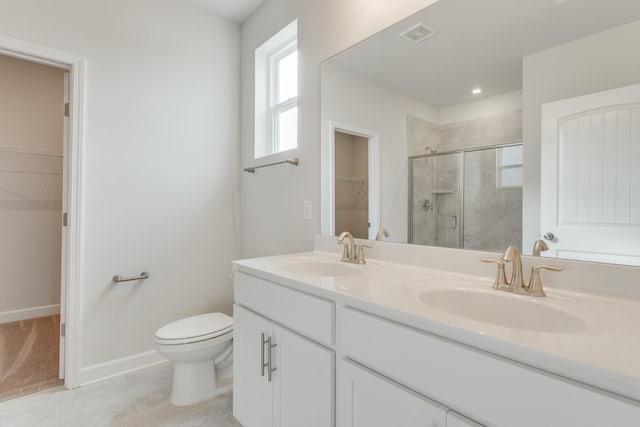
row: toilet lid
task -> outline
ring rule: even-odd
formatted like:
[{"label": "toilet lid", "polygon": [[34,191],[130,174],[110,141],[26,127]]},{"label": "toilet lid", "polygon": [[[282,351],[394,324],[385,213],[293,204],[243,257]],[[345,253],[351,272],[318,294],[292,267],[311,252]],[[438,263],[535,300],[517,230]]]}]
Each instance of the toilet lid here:
[{"label": "toilet lid", "polygon": [[186,318],[173,322],[161,328],[156,331],[156,338],[165,341],[179,340],[183,342],[191,340],[200,340],[212,338],[222,335],[231,331],[233,326],[233,319],[222,313],[207,313]]}]

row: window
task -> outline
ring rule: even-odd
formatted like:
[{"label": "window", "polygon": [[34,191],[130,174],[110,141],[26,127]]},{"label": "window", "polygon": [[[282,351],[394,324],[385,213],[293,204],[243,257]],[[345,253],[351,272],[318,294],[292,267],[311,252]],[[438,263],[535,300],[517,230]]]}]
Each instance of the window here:
[{"label": "window", "polygon": [[516,145],[514,146],[504,147],[497,149],[496,174],[496,184],[497,188],[505,188],[522,187],[523,177],[522,165],[523,153],[522,145]]},{"label": "window", "polygon": [[293,21],[256,50],[255,56],[256,78],[255,94],[256,98],[255,109],[255,144],[254,157],[257,158],[297,148],[297,112],[298,78],[297,25],[297,21]]}]

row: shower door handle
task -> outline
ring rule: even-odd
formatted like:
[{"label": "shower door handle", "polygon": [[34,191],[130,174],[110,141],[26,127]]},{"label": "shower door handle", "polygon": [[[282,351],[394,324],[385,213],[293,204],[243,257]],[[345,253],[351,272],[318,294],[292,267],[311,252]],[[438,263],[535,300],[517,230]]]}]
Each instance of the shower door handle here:
[{"label": "shower door handle", "polygon": [[451,228],[455,230],[456,228],[457,230],[458,223],[457,216],[453,215],[451,218]]}]

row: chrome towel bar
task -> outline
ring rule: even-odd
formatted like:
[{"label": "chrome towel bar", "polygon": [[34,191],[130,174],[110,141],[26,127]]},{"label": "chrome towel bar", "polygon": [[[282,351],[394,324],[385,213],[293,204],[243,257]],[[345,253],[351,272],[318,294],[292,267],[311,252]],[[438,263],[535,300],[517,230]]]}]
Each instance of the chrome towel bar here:
[{"label": "chrome towel bar", "polygon": [[244,169],[245,172],[254,173],[256,169],[287,163],[292,164],[290,165],[298,166],[299,164],[299,160],[298,158],[294,158],[272,163],[253,167],[245,168]]},{"label": "chrome towel bar", "polygon": [[116,275],[112,277],[113,282],[118,283],[138,280],[147,279],[150,277],[150,273],[146,271],[142,271],[139,276],[126,276]]}]

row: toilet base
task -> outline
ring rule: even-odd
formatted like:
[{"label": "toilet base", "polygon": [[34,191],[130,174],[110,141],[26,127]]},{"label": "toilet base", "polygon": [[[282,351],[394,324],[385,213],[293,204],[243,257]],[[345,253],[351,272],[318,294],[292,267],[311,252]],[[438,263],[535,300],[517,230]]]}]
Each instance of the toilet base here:
[{"label": "toilet base", "polygon": [[215,366],[212,360],[193,363],[175,363],[171,396],[170,400],[173,405],[180,406],[192,405],[209,399],[213,397],[231,390],[231,384],[221,387],[217,387]]}]

